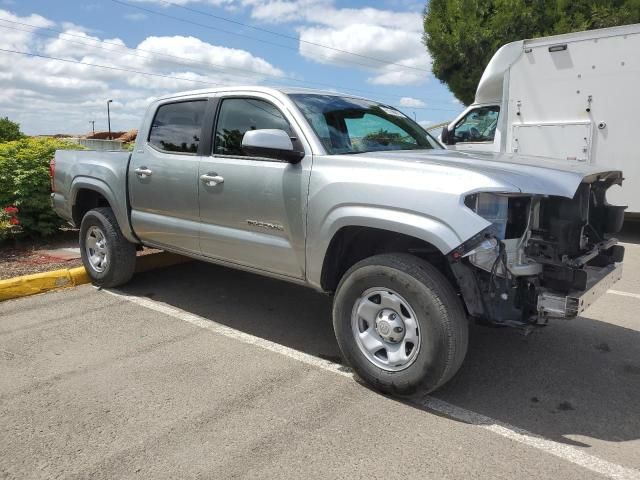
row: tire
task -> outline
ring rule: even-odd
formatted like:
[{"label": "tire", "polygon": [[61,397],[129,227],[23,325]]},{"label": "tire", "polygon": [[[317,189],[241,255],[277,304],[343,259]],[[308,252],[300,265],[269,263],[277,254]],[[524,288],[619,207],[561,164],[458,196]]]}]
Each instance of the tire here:
[{"label": "tire", "polygon": [[136,245],[130,242],[122,235],[119,225],[111,208],[102,207],[88,211],[82,219],[80,231],[80,248],[82,260],[87,273],[94,284],[104,287],[116,287],[126,283],[133,277],[136,261]]},{"label": "tire", "polygon": [[333,303],[333,319],[335,335],[344,358],[362,380],[374,388],[385,393],[406,395],[432,392],[450,380],[460,368],[466,354],[468,342],[468,321],[462,303],[447,278],[428,262],[409,254],[398,253],[377,255],[358,262],[347,271],[339,283]]}]

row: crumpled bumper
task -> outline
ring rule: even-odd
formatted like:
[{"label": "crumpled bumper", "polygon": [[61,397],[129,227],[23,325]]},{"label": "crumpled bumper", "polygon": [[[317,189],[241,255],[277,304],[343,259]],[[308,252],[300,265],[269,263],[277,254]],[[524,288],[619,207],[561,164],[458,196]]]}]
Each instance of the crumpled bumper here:
[{"label": "crumpled bumper", "polygon": [[590,306],[614,284],[622,278],[623,263],[616,263],[603,268],[591,267],[586,267],[588,274],[587,286],[586,290],[570,292],[566,295],[548,291],[540,293],[538,297],[538,311],[540,319],[553,318],[572,318],[577,316]]}]

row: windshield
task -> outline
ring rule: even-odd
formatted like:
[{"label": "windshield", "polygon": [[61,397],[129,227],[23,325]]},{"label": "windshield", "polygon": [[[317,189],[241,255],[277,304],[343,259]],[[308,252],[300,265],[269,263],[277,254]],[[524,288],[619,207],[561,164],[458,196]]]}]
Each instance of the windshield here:
[{"label": "windshield", "polygon": [[364,99],[317,94],[290,94],[289,96],[301,111],[323,144],[329,154],[361,153],[365,152],[395,150],[437,149],[442,148],[423,128],[395,108]]}]

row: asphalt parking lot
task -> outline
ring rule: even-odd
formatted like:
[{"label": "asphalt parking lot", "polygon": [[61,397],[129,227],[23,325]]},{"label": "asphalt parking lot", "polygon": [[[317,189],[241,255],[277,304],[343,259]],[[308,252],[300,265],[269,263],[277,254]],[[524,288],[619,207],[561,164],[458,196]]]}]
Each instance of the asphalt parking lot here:
[{"label": "asphalt parking lot", "polygon": [[0,303],[0,478],[493,478],[640,478],[640,247],[636,236],[628,235],[624,279],[579,319],[557,322],[526,337],[516,330],[472,326],[469,353],[457,377],[431,397],[402,400],[385,397],[355,382],[341,362],[331,328],[330,299],[303,288],[241,272],[195,262],[137,275],[131,284],[117,292],[101,291],[89,286]]}]

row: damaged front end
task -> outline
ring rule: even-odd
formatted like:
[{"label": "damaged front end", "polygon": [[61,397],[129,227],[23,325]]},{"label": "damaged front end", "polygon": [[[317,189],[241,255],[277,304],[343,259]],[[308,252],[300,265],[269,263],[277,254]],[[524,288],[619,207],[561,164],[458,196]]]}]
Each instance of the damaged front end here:
[{"label": "damaged front end", "polygon": [[584,178],[573,198],[542,195],[475,193],[464,198],[465,206],[492,224],[448,254],[449,259],[469,314],[481,321],[502,325],[521,326],[547,323],[549,318],[572,318],[580,314],[621,277],[624,249],[612,235],[622,228],[625,207],[609,205],[606,200],[606,189],[622,181],[620,172],[609,172]]}]

